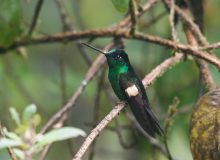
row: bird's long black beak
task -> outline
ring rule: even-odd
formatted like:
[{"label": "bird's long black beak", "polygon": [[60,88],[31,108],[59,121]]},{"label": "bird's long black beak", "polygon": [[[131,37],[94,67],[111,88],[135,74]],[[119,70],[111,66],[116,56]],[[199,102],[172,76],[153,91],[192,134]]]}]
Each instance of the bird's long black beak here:
[{"label": "bird's long black beak", "polygon": [[100,49],[97,48],[93,46],[83,42],[81,42],[81,44],[93,49],[105,55],[106,53]]}]

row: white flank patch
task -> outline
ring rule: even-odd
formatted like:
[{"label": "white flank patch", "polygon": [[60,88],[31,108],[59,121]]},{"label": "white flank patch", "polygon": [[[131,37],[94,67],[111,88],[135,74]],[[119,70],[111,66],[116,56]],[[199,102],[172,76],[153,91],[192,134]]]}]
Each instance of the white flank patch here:
[{"label": "white flank patch", "polygon": [[130,97],[138,95],[138,89],[135,85],[133,85],[129,87],[124,91],[128,94],[129,98]]}]

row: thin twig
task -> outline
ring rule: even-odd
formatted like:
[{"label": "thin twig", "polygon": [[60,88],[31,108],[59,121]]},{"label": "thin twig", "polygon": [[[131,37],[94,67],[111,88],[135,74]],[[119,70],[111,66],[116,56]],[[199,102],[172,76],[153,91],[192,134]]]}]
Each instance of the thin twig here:
[{"label": "thin twig", "polygon": [[202,78],[202,80],[205,86],[208,90],[212,90],[212,89],[216,88],[216,85],[213,78],[208,66],[208,63],[203,60],[201,60],[197,59],[196,62],[198,63],[200,70],[200,74]]},{"label": "thin twig", "polygon": [[[175,5],[174,8],[177,14],[182,17],[183,20],[191,27],[193,32],[197,37],[199,41],[200,42],[205,45],[209,44],[208,43],[205,38],[201,32],[199,28],[193,21],[182,9]],[[171,7],[171,3],[170,0],[163,0],[169,9]]]},{"label": "thin twig", "polygon": [[174,8],[175,4],[175,0],[171,0],[170,12],[169,19],[170,24],[172,33],[172,38],[176,43],[180,41],[179,40],[177,36],[177,33],[175,24],[174,20],[175,12]]},{"label": "thin twig", "polygon": [[[101,91],[103,87],[103,83],[105,75],[105,70],[104,68],[101,74],[100,74],[98,83],[97,88],[97,93],[95,97],[94,109],[93,118],[93,124],[97,124],[99,119],[100,111],[100,105]],[[91,149],[88,159],[91,160],[93,159],[95,154],[95,150],[96,140],[94,140],[90,148]],[[92,126],[95,127],[95,125]]]},{"label": "thin twig", "polygon": [[63,54],[59,54],[59,62],[60,78],[60,89],[61,95],[62,105],[64,105],[66,101],[67,97],[67,93],[66,78],[66,73],[64,59],[64,54],[65,52],[63,47],[61,53]]},{"label": "thin twig", "polygon": [[129,149],[133,147],[136,143],[136,141],[133,142],[129,144],[125,142],[124,143],[122,132],[121,133],[122,130],[120,125],[119,124],[117,117],[115,119],[115,131],[118,136],[119,141],[121,145],[124,149]]},{"label": "thin twig", "polygon": [[[206,62],[203,60],[199,59],[195,57],[196,59],[197,64],[199,68],[201,77],[202,77],[203,82],[205,86],[206,87],[210,90],[216,87],[215,83],[214,82],[213,78],[209,69],[208,66],[207,62]],[[199,44],[198,45],[197,39],[193,33],[192,27],[188,27],[190,26],[184,21],[183,22],[183,26],[186,36],[187,39],[189,44],[194,47],[197,48],[198,48]],[[189,7],[184,9],[186,10],[185,14],[188,14],[188,17],[190,17],[189,13],[191,12],[190,8]],[[203,45],[207,44],[207,42],[205,41],[201,41],[203,42],[199,42]],[[200,24],[201,25],[204,25],[200,23],[198,24],[197,23],[199,29],[203,27],[198,25]],[[200,21],[196,20],[194,21],[198,22]],[[193,13],[192,14],[193,16]]]},{"label": "thin twig", "polygon": [[206,50],[219,49],[220,47],[220,42],[217,42],[209,45],[201,46],[200,49],[202,50]]},{"label": "thin twig", "polygon": [[[121,125],[120,128],[120,130],[131,130],[131,126],[129,125]],[[105,127],[105,130],[108,130],[112,132],[116,132],[116,128],[112,126],[109,126]],[[97,126],[98,124],[99,123],[93,124],[95,123],[86,122],[85,125],[91,127]],[[166,116],[165,114],[164,116]]]},{"label": "thin twig", "polygon": [[64,31],[71,31],[75,29],[73,27],[71,21],[67,13],[62,0],[55,0],[55,2],[59,11],[61,22],[62,20],[63,30]]},{"label": "thin twig", "polygon": [[166,119],[165,120],[164,135],[164,141],[165,147],[167,154],[169,160],[173,160],[174,159],[171,154],[170,150],[168,146],[168,131],[173,122],[173,118],[175,114],[176,116],[177,108],[177,107],[179,103],[179,99],[175,97],[173,100],[173,103],[169,106],[168,115]]},{"label": "thin twig", "polygon": [[[184,115],[190,113],[191,110],[192,112],[192,105],[186,105],[188,106],[184,106],[177,110],[177,111],[176,115],[180,116],[178,115]],[[168,115],[167,114],[163,114],[159,116],[158,119],[160,120],[164,120]]]},{"label": "thin twig", "polygon": [[131,34],[134,35],[136,30],[136,25],[137,21],[136,14],[137,8],[135,0],[130,0],[129,3],[129,7],[131,18],[131,24],[132,22],[131,29]]},{"label": "thin twig", "polygon": [[[142,7],[142,11],[141,12],[137,12],[135,16],[138,18],[144,14],[146,12],[152,8],[158,1],[159,0],[151,0],[147,1],[145,5]],[[116,25],[111,28],[126,28],[131,27],[132,24],[131,19],[131,15],[129,15],[121,21]]]},{"label": "thin twig", "polygon": [[42,5],[44,1],[45,0],[38,0],[38,2],[35,9],[34,14],[31,25],[29,29],[28,34],[29,36],[33,34],[32,33],[34,30],[39,16],[42,6]]},{"label": "thin twig", "polygon": [[164,74],[167,70],[171,68],[175,65],[179,63],[183,58],[183,55],[179,53],[176,53],[174,56],[169,58],[165,60],[159,65],[148,74],[146,75],[142,81],[143,83],[146,88],[150,86],[151,85],[153,84],[156,79]]},{"label": "thin twig", "polygon": [[[70,31],[68,32],[73,32],[74,30],[74,28],[72,24],[69,16],[67,12],[66,11],[65,7],[62,0],[58,0],[54,1],[56,2],[58,10],[59,10],[60,18],[62,22],[63,26],[63,31],[65,32]],[[81,54],[86,61],[87,63],[91,65],[92,61],[91,57],[80,43],[80,41],[76,41],[78,42],[76,44]]]},{"label": "thin twig", "polygon": [[142,27],[147,28],[151,26],[157,22],[166,15],[167,15],[167,11],[165,11],[161,12],[161,13],[157,15],[153,18],[147,22],[145,22],[147,23],[142,25],[144,26]]},{"label": "thin twig", "polygon": [[[7,151],[9,155],[12,160],[17,160],[17,159],[14,152],[13,152],[12,148],[8,147],[7,146]],[[5,137],[5,134],[2,127],[1,122],[0,125],[0,135],[4,137]]]},{"label": "thin twig", "polygon": [[47,145],[46,146],[43,150],[39,158],[39,160],[45,160],[48,153],[52,145],[52,143],[51,143]]}]

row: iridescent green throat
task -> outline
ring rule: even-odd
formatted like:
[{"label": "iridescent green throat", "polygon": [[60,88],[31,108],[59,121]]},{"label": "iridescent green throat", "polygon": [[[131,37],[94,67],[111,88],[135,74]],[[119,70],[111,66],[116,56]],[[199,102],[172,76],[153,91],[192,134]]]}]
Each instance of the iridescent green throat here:
[{"label": "iridescent green throat", "polygon": [[118,73],[124,73],[128,72],[128,67],[125,63],[125,65],[121,66],[117,69]]}]

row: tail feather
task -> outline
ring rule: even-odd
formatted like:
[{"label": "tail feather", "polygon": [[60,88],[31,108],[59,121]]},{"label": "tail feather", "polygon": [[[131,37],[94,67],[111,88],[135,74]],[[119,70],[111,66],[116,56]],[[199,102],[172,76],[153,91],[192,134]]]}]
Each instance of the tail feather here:
[{"label": "tail feather", "polygon": [[160,125],[158,120],[148,105],[142,101],[141,103],[138,103],[137,99],[135,100],[131,100],[130,98],[129,104],[134,115],[137,121],[144,130],[150,135],[154,137],[155,137],[155,134],[162,135],[164,135],[164,132]]},{"label": "tail feather", "polygon": [[149,119],[151,126],[150,124],[150,129],[151,127],[153,131],[157,133],[157,134],[162,136],[163,134],[164,136],[164,132],[160,125],[158,120],[150,108],[149,108],[147,109],[146,110],[146,111],[147,116],[148,114],[147,119]]}]

